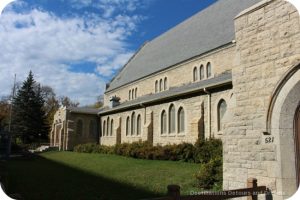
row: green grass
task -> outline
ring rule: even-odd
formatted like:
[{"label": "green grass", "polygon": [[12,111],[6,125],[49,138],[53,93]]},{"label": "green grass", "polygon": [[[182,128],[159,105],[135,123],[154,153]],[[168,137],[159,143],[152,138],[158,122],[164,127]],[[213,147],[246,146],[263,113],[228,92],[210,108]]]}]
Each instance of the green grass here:
[{"label": "green grass", "polygon": [[116,199],[129,200],[139,199],[164,195],[168,184],[176,184],[180,185],[182,194],[187,194],[192,190],[196,190],[193,186],[196,181],[194,174],[199,170],[199,164],[167,161],[162,161],[142,160],[123,157],[114,155],[92,154],[88,154],[69,152],[47,152],[39,155],[39,157],[28,160],[20,159],[14,159],[5,163],[5,170],[7,174],[6,183],[7,192],[10,194],[16,193],[20,194],[27,200],[45,200],[49,199],[62,200]]}]

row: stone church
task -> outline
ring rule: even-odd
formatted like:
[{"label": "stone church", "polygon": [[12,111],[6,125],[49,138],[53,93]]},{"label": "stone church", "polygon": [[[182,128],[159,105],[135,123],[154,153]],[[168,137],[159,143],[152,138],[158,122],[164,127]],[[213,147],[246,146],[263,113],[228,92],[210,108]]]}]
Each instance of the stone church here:
[{"label": "stone church", "polygon": [[145,43],[132,57],[107,86],[104,98],[104,107],[100,110],[63,108],[56,114],[51,135],[51,146],[58,146],[63,150],[71,150],[75,144],[95,142],[105,145],[137,141],[149,141],[156,145],[186,142],[194,143],[198,138],[202,139],[212,137],[223,139],[223,168],[224,176],[223,185],[224,189],[233,189],[246,187],[246,180],[250,177],[256,177],[260,185],[266,185],[273,192],[273,199],[285,199],[296,192],[300,179],[300,33],[299,14],[294,6],[283,0],[218,0],[217,2],[149,42]]}]

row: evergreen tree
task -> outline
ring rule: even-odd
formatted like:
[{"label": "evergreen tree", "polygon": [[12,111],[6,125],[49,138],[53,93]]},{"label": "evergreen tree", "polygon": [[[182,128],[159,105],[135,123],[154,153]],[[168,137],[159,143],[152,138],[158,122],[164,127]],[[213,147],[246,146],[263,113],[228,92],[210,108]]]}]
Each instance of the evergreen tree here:
[{"label": "evergreen tree", "polygon": [[40,86],[36,87],[36,83],[34,80],[31,70],[27,78],[23,83],[22,87],[17,91],[17,95],[13,100],[13,122],[12,124],[13,132],[17,137],[21,137],[22,142],[25,143],[37,142],[38,140],[43,138],[47,138],[47,135],[49,128],[46,124],[45,117],[45,112],[43,109],[44,101],[41,92]]}]

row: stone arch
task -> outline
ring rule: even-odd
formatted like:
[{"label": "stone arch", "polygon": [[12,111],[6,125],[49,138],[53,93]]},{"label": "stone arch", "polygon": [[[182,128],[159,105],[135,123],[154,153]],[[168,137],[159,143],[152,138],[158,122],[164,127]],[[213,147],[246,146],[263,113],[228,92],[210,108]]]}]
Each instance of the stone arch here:
[{"label": "stone arch", "polygon": [[279,170],[277,171],[276,184],[276,191],[282,191],[285,198],[290,197],[297,190],[296,169],[296,158],[295,149],[296,145],[295,134],[295,116],[300,104],[300,64],[291,68],[284,76],[278,84],[276,88],[273,93],[269,106],[267,118],[267,130],[265,134],[270,134],[274,139],[276,145],[277,161],[277,166],[273,166]]},{"label": "stone arch", "polygon": [[226,130],[226,123],[231,120],[232,116],[231,117],[230,108],[232,107],[232,103],[233,101],[230,96],[231,96],[231,93],[228,94],[220,95],[215,101],[212,108],[211,115],[212,115],[213,127],[215,127],[215,130],[212,130],[213,134],[216,133],[219,135],[222,135],[223,133],[223,131],[219,131],[218,128],[218,109],[220,101],[223,100],[226,102],[227,106],[227,110],[224,116],[224,120],[225,128]]}]

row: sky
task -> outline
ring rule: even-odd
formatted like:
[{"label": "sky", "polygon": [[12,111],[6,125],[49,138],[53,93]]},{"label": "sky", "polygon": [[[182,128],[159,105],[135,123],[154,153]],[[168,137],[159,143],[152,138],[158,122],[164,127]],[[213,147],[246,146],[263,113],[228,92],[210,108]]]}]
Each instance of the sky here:
[{"label": "sky", "polygon": [[95,103],[98,96],[105,92],[105,84],[109,82],[142,44],[153,39],[193,15],[215,2],[217,0],[17,0],[6,7],[0,17],[0,96],[10,95],[15,73],[17,77],[17,82],[22,82],[27,76],[31,69],[37,82],[52,87],[58,96],[69,96],[72,100],[80,102],[81,106]]}]

